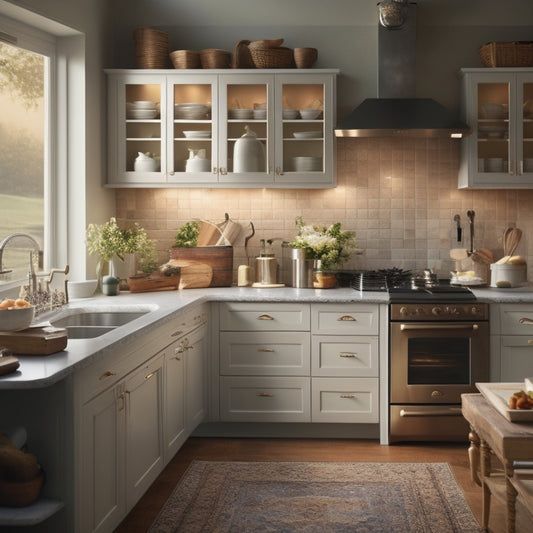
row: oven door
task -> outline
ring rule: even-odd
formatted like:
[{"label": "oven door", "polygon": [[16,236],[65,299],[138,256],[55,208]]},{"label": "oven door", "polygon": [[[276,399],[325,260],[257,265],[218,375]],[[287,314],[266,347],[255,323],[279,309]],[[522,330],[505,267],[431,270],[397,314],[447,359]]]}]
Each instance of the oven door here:
[{"label": "oven door", "polygon": [[461,393],[476,392],[475,382],[488,381],[489,373],[489,337],[488,322],[392,322],[391,326],[390,347],[390,400],[392,404],[461,404]]}]

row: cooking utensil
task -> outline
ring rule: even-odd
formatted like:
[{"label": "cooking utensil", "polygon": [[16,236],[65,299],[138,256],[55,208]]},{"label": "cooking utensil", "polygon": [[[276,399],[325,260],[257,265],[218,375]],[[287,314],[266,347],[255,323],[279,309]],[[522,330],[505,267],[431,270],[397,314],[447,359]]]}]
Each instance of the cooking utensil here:
[{"label": "cooking utensil", "polygon": [[467,255],[471,255],[474,251],[474,223],[475,213],[472,209],[467,211],[467,216],[469,221],[470,231],[470,249]]},{"label": "cooking utensil", "polygon": [[231,220],[228,214],[229,213],[225,213],[225,221],[217,225],[221,231],[221,235],[216,244],[218,246],[224,245],[229,246],[233,246],[237,240],[241,232],[242,228],[239,224]]}]

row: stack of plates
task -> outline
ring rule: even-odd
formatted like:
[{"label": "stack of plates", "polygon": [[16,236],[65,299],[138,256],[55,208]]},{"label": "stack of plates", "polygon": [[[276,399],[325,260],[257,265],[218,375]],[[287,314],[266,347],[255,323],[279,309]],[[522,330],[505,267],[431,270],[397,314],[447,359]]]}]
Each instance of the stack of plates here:
[{"label": "stack of plates", "polygon": [[208,112],[210,111],[210,107],[206,105],[202,104],[192,103],[185,103],[181,104],[177,104],[174,106],[175,118],[179,119],[194,120],[200,120],[207,119]]},{"label": "stack of plates", "polygon": [[232,119],[249,119],[254,118],[254,111],[251,109],[229,109],[228,114],[229,112],[229,118]]},{"label": "stack of plates", "polygon": [[266,119],[267,115],[267,110],[265,109],[254,109],[253,112],[253,118],[258,120],[262,120]]},{"label": "stack of plates", "polygon": [[323,161],[323,157],[310,157],[298,156],[293,158],[293,166],[295,171],[322,171]]},{"label": "stack of plates", "polygon": [[143,120],[156,118],[159,114],[158,103],[150,101],[134,101],[134,102],[126,104],[127,114],[127,118],[134,119],[139,119]]}]

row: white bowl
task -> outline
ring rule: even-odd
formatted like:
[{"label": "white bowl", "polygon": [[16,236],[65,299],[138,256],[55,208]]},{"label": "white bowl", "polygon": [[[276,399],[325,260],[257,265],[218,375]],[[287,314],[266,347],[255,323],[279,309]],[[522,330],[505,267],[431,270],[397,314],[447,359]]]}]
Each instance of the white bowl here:
[{"label": "white bowl", "polygon": [[229,118],[232,119],[249,119],[253,118],[253,109],[229,109]]},{"label": "white bowl", "polygon": [[148,101],[133,101],[132,106],[138,109],[156,109],[157,104],[156,102]]},{"label": "white bowl", "polygon": [[67,285],[68,296],[73,299],[78,298],[86,298],[91,297],[94,293],[97,287],[98,280],[94,279],[95,280],[75,281],[69,281]]},{"label": "white bowl", "polygon": [[29,307],[17,307],[0,310],[0,331],[20,331],[28,328],[34,317],[35,309],[33,305]]},{"label": "white bowl", "polygon": [[175,117],[179,119],[196,120],[202,120],[207,118],[207,114],[210,110],[209,106],[203,104],[189,103],[185,103],[181,104],[175,104],[174,109],[175,113]]},{"label": "white bowl", "polygon": [[295,171],[322,171],[323,159],[322,157],[313,157],[301,156],[297,156],[292,158],[293,162],[293,167]]},{"label": "white bowl", "polygon": [[299,117],[299,111],[295,109],[283,109],[282,114],[283,119],[291,120],[294,119],[298,119]]},{"label": "white bowl", "polygon": [[183,131],[185,137],[188,138],[210,138],[211,136],[211,131],[207,130],[194,130],[190,131]]},{"label": "white bowl", "polygon": [[322,111],[319,109],[305,109],[303,110],[299,110],[300,115],[302,119],[309,120],[313,120],[318,118]]}]

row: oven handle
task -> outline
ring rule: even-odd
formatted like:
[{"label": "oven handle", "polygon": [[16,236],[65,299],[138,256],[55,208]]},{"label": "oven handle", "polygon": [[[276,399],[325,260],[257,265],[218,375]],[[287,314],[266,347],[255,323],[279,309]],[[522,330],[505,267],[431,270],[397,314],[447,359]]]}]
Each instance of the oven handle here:
[{"label": "oven handle", "polygon": [[458,416],[462,416],[462,409],[459,407],[451,407],[447,409],[440,409],[422,411],[402,409],[400,411],[400,417],[406,418],[411,417],[426,417],[430,416],[433,417]]},{"label": "oven handle", "polygon": [[473,330],[475,331],[479,329],[478,324],[459,324],[455,325],[447,324],[436,324],[401,324],[400,327],[401,331],[410,330],[456,330],[460,329]]}]

